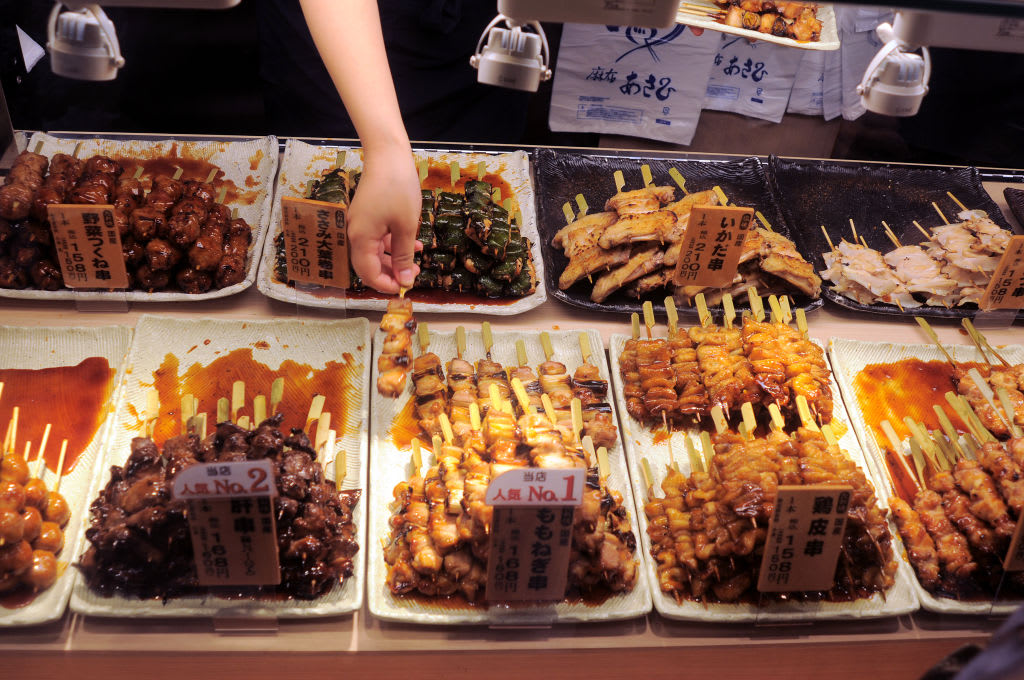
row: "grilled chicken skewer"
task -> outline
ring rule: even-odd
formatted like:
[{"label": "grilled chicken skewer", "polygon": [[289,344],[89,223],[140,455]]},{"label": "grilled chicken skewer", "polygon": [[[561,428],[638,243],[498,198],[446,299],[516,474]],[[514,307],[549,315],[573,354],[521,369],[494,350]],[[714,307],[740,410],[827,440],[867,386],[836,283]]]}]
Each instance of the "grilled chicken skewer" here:
[{"label": "grilled chicken skewer", "polygon": [[398,396],[404,391],[407,372],[412,365],[412,335],[417,325],[412,313],[412,301],[404,296],[389,300],[387,311],[383,316],[379,328],[386,334],[382,346],[378,362],[377,390],[383,396],[393,398]]}]

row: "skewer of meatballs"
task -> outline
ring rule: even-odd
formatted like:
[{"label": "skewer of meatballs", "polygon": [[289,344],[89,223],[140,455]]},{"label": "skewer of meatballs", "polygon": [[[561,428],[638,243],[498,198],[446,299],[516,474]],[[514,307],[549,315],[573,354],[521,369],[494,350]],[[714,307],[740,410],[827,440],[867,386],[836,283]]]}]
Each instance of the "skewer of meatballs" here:
[{"label": "skewer of meatballs", "polygon": [[23,590],[34,594],[51,587],[61,573],[57,559],[64,545],[64,529],[71,516],[69,505],[59,490],[67,444],[67,440],[63,440],[58,466],[58,476],[51,490],[44,479],[46,471],[45,450],[50,428],[47,424],[43,440],[38,450],[35,467],[31,471],[28,460],[32,447],[27,441],[23,455],[14,451],[17,434],[15,417],[0,453],[0,583],[0,597]]},{"label": "skewer of meatballs", "polygon": [[24,289],[32,286],[44,290],[59,290],[64,285],[48,223],[47,206],[64,203],[114,206],[113,219],[119,233],[125,265],[129,274],[130,288],[152,292],[175,289],[194,295],[243,282],[253,232],[245,220],[237,217],[218,198],[212,182],[216,168],[206,182],[180,179],[180,170],[174,177],[160,176],[154,178],[147,194],[139,169],[131,176],[126,176],[120,163],[110,157],[98,155],[83,161],[68,154],[56,154],[48,164],[44,155],[25,151],[19,155],[0,192],[0,288]]}]

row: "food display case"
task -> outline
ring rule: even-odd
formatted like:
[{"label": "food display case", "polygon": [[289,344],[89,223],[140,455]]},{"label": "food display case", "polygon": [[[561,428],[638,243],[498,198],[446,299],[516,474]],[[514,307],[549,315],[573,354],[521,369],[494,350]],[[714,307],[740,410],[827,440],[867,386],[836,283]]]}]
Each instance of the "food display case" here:
[{"label": "food display case", "polygon": [[[431,467],[429,427],[415,422],[408,390],[396,401],[373,392],[386,334],[368,332],[380,322],[385,306],[304,292],[300,301],[274,273],[280,193],[307,194],[337,166],[339,148],[358,153],[344,140],[282,140],[282,173],[259,181],[278,189],[269,210],[263,200],[244,279],[249,285],[226,297],[126,299],[122,308],[86,305],[88,293],[5,297],[0,347],[17,346],[42,333],[41,348],[121,327],[110,367],[120,370],[94,450],[66,478],[74,539],[59,557],[62,575],[44,617],[3,627],[0,644],[6,665],[89,674],[256,672],[336,672],[447,675],[453,665],[483,664],[494,677],[513,677],[540,667],[553,674],[577,676],[626,672],[677,674],[680,668],[715,677],[782,676],[815,667],[851,677],[868,657],[879,677],[916,677],[962,644],[985,642],[1013,606],[1013,595],[1000,582],[993,591],[950,593],[925,582],[903,526],[892,518],[905,478],[893,455],[912,461],[906,431],[898,454],[875,432],[853,385],[867,364],[918,356],[913,348],[930,339],[913,320],[914,310],[831,303],[836,293],[793,300],[808,328],[803,352],[813,345],[829,395],[838,454],[874,492],[872,512],[882,512],[891,581],[848,601],[760,601],[753,596],[664,587],[664,564],[651,537],[659,515],[651,508],[675,462],[689,475],[687,437],[710,429],[711,416],[691,421],[669,409],[664,430],[629,402],[628,354],[631,310],[644,310],[643,299],[603,304],[587,299],[585,274],[566,293],[555,291],[569,256],[551,245],[558,232],[587,217],[576,203],[570,222],[560,205],[583,192],[596,205],[614,195],[613,170],[629,168],[629,180],[642,187],[639,165],[657,169],[656,188],[676,166],[697,179],[691,188],[734,198],[728,182],[751,184],[766,234],[788,236],[798,255],[820,268],[819,225],[806,223],[807,197],[792,198],[771,173],[779,164],[841,172],[832,162],[610,150],[452,146],[444,150],[472,173],[477,159],[504,159],[520,182],[522,234],[532,255],[512,275],[533,263],[539,292],[517,308],[495,311],[459,293],[447,310],[443,293],[429,291],[429,309],[412,312],[429,333],[411,336],[416,356],[435,351],[445,367],[456,355],[539,369],[541,386],[551,374],[540,359],[558,362],[566,374],[589,364],[605,387],[613,435],[607,442],[608,473],[593,484],[627,523],[614,530],[624,546],[632,541],[636,572],[623,594],[496,612],[453,600],[405,599],[395,589],[385,548],[393,540],[400,486],[410,477],[409,442],[421,435],[425,469]],[[308,603],[306,590],[244,590],[222,599],[177,590],[183,583],[133,592],[106,580],[105,595],[90,588],[102,552],[108,514],[133,510],[118,480],[138,481],[148,435],[174,460],[202,412],[212,416],[223,396],[225,417],[245,425],[219,434],[215,461],[227,460],[232,435],[255,442],[259,398],[272,402],[274,376],[289,376],[283,398],[300,430],[271,458],[283,466],[312,465],[299,504],[313,504],[314,486],[340,484],[351,528],[328,534],[327,564],[344,557],[349,565],[343,585],[331,588],[320,605]],[[936,315],[930,327],[964,369],[995,374],[1001,359],[1016,367],[1024,350],[1013,315],[971,314],[988,344],[977,349],[952,313]],[[1002,190],[1024,186],[1024,171],[945,169],[970,186],[971,208],[983,204],[996,223],[1020,232]],[[710,319],[678,300],[679,326],[691,331],[698,368],[709,334],[731,322],[713,302]],[[665,337],[665,294],[671,287],[647,293],[659,308],[634,331],[642,337]],[[288,160],[297,147],[322,156],[314,170]],[[336,386],[317,377],[339,362],[347,376]],[[331,447],[320,440],[323,411],[333,411]],[[302,420],[309,397],[326,393],[327,405]],[[740,308],[735,334],[750,341],[742,314],[757,315],[755,305]],[[738,553],[701,569],[731,569],[746,559]],[[873,246],[887,238],[880,225],[860,229]],[[933,389],[938,394],[968,382],[958,373]],[[297,542],[280,550],[282,569],[293,563]],[[771,431],[767,399],[756,415],[765,433]],[[778,319],[762,321],[764,334],[790,318],[778,308]],[[973,561],[991,567],[991,557],[968,545]],[[732,353],[758,368],[757,359],[749,347]],[[167,531],[169,519],[161,515],[148,531]],[[237,405],[232,385],[240,379],[247,385]],[[0,622],[20,602],[0,603]],[[586,181],[574,186],[573,168],[586,170]],[[932,344],[919,358],[942,359]],[[1011,513],[1015,496],[998,487]],[[359,542],[354,556],[338,536]],[[72,593],[70,609],[51,603]],[[476,187],[463,182],[467,203]],[[886,351],[863,349],[882,340]],[[251,442],[241,455],[258,457]],[[415,432],[399,443],[402,426]],[[460,347],[458,327],[469,332]],[[962,389],[967,400],[985,398]],[[716,588],[729,579],[716,572]]]}]

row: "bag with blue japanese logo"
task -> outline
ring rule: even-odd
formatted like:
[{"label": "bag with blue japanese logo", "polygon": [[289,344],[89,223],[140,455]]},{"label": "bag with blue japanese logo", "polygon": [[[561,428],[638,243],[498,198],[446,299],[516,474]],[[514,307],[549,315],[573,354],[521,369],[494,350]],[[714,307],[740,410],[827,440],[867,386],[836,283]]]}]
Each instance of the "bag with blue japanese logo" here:
[{"label": "bag with blue japanese logo", "polygon": [[557,60],[549,120],[551,130],[627,135],[689,145],[695,132],[709,70],[719,43],[719,33],[708,32],[698,37],[681,25],[666,29],[565,24]]},{"label": "bag with blue japanese logo", "polygon": [[707,85],[704,103],[704,109],[731,112],[779,123],[785,114],[800,62],[803,56],[802,50],[795,49],[761,41],[750,43],[747,39],[722,33]]}]

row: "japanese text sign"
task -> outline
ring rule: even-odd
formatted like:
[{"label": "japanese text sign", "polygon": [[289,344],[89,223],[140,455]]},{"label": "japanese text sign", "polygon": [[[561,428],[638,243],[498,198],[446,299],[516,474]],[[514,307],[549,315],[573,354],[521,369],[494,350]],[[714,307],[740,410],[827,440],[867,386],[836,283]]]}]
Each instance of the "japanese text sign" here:
[{"label": "japanese text sign", "polygon": [[126,289],[129,283],[118,229],[114,222],[114,208],[110,205],[82,205],[57,204],[47,206],[55,246],[65,285],[69,288],[108,289]]},{"label": "japanese text sign", "polygon": [[719,288],[731,285],[736,275],[742,248],[752,224],[754,209],[742,207],[710,206],[693,206],[682,244],[674,275],[675,285]]},{"label": "japanese text sign", "polygon": [[979,305],[980,309],[1019,309],[1024,308],[1024,235],[1017,235],[1012,237],[1002,257]]},{"label": "japanese text sign", "polygon": [[546,601],[561,600],[565,595],[576,505],[582,502],[585,472],[582,468],[558,469],[519,468],[504,472],[491,481],[485,501],[494,506],[489,545],[486,599],[493,601]]},{"label": "japanese text sign", "polygon": [[821,591],[832,588],[840,549],[842,544],[852,492],[851,487],[816,485],[804,486],[779,486],[774,512],[771,519],[757,586],[759,592]]},{"label": "japanese text sign", "polygon": [[188,500],[189,510],[188,518],[199,584],[209,586],[268,585],[281,583],[273,499],[277,495],[272,461],[265,460],[194,465],[183,470],[175,477],[172,493],[174,498]]},{"label": "japanese text sign", "polygon": [[561,505],[578,506],[582,501],[585,472],[583,468],[549,469],[525,468],[515,468],[504,472],[490,481],[485,499],[486,504],[498,507],[505,506],[550,506]]},{"label": "japanese text sign", "polygon": [[288,279],[296,282],[343,288],[350,286],[350,276],[347,233],[347,205],[301,198],[281,197],[282,226]]}]

